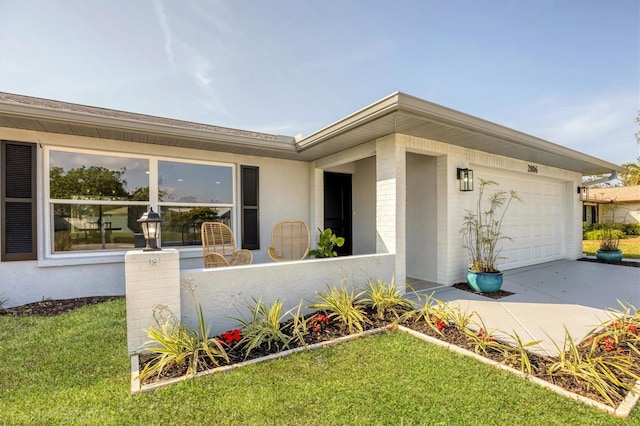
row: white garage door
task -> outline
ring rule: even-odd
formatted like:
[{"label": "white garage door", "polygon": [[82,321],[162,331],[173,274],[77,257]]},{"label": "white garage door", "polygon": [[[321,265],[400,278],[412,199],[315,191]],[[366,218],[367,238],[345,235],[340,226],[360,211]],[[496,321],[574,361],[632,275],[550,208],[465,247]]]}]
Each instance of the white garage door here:
[{"label": "white garage door", "polygon": [[[475,177],[477,186],[479,178],[493,180],[499,183],[499,189],[507,191],[514,189],[518,194],[523,202],[514,201],[510,206],[504,221],[502,230],[504,234],[512,238],[512,241],[503,240],[501,256],[506,257],[498,261],[499,269],[504,270],[561,259],[563,251],[563,243],[566,239],[566,230],[564,224],[564,216],[563,183],[549,180],[532,175],[527,175],[484,169],[476,168]],[[496,186],[490,186],[484,193],[489,194],[493,193]]]}]

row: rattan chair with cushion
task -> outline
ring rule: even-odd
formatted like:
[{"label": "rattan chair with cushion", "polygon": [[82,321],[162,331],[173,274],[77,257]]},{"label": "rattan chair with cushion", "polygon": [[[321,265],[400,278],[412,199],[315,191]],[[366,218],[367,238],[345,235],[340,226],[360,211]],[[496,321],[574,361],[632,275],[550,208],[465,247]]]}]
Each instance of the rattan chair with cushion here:
[{"label": "rattan chair with cushion", "polygon": [[235,239],[232,231],[228,226],[220,222],[204,222],[201,227],[201,236],[202,240],[204,264],[206,268],[222,266],[243,265],[251,264],[253,260],[252,252],[246,249],[236,250]]},{"label": "rattan chair with cushion", "polygon": [[271,245],[268,249],[268,253],[271,259],[278,262],[283,261],[304,260],[308,255],[310,247],[310,234],[309,229],[305,222],[301,221],[284,221],[276,224],[272,230],[272,238]]}]

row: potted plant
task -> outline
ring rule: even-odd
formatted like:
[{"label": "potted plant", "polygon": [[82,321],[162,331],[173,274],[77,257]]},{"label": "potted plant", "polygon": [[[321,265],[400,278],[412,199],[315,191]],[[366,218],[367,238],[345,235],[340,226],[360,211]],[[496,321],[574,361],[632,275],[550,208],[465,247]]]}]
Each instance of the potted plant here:
[{"label": "potted plant", "polygon": [[503,280],[502,272],[497,269],[496,261],[500,258],[501,249],[499,242],[506,239],[511,240],[508,236],[502,234],[501,229],[505,215],[510,205],[513,200],[522,201],[513,189],[509,192],[498,190],[489,197],[487,209],[485,211],[483,197],[486,186],[499,185],[493,181],[480,179],[478,202],[474,211],[466,210],[462,228],[460,232],[463,237],[463,245],[468,251],[469,257],[471,262],[467,272],[467,281],[470,287],[476,291],[485,292],[496,292],[501,288]]},{"label": "potted plant", "polygon": [[624,235],[622,231],[616,222],[617,204],[613,202],[610,204],[605,206],[603,210],[603,215],[604,221],[601,225],[600,233],[601,241],[599,249],[596,252],[597,259],[612,263],[618,263],[622,261],[623,254],[619,247],[620,238]]},{"label": "potted plant", "polygon": [[333,250],[336,246],[341,248],[345,242],[345,238],[336,236],[330,228],[326,228],[324,231],[318,228],[319,234],[319,238],[317,244],[318,248],[309,252],[309,256],[314,255],[316,258],[333,257],[337,256],[337,252]]}]

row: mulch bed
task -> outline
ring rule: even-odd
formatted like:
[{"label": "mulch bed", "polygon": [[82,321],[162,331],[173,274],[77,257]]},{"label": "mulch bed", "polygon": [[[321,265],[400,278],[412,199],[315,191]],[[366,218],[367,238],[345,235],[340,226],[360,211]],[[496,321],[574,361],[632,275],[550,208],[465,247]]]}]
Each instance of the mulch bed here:
[{"label": "mulch bed", "polygon": [[75,298],[71,299],[55,300],[46,299],[41,301],[10,308],[0,309],[0,315],[11,316],[43,316],[47,317],[59,315],[63,313],[69,312],[83,306],[92,305],[112,300],[123,299],[125,296],[93,296],[95,297]]},{"label": "mulch bed", "polygon": [[496,292],[488,293],[490,292],[479,292],[474,290],[466,283],[457,283],[452,285],[454,288],[479,295],[493,299],[500,299],[514,294],[516,294],[508,291],[500,290]]}]

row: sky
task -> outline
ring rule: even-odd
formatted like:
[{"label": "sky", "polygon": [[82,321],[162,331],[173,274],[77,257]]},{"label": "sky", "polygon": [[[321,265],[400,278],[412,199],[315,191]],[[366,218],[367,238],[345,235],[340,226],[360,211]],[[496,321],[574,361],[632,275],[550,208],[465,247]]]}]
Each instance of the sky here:
[{"label": "sky", "polygon": [[235,0],[229,1],[107,0],[0,0],[0,91],[234,128],[289,136],[308,135],[384,97],[398,91],[500,124],[616,164],[636,162],[640,149],[635,137],[640,100],[640,2],[636,0],[326,0]]}]

